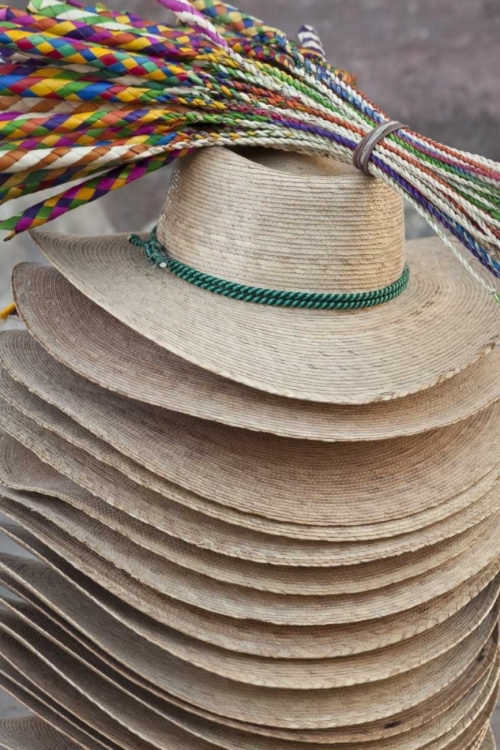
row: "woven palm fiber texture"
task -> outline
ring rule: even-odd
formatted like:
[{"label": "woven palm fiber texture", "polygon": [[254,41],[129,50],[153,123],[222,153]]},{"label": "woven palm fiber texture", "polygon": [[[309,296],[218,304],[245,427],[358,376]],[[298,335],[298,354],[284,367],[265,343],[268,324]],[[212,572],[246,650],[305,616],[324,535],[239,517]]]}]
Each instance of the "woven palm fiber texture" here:
[{"label": "woven palm fiber texture", "polygon": [[[31,555],[0,554],[0,583],[6,592],[0,607],[0,686],[33,715],[0,723],[0,746],[10,748],[229,748],[477,750],[494,747],[488,724],[498,696],[499,506],[498,306],[476,280],[489,278],[474,259],[471,274],[439,239],[405,243],[402,200],[386,186],[329,159],[259,152],[239,154],[211,148],[180,160],[155,233],[160,253],[208,276],[248,287],[310,294],[368,294],[395,284],[408,267],[410,276],[397,297],[355,310],[257,304],[192,283],[153,262],[146,235],[80,238],[38,233],[35,240],[53,267],[26,264],[14,270],[12,282],[17,309],[28,330],[0,334],[0,484],[4,534]],[[306,39],[319,44],[313,31],[305,29]]]},{"label": "woven palm fiber texture", "polygon": [[[4,533],[33,556],[0,555],[0,582],[6,591],[0,610],[2,649],[0,685],[37,718],[1,725],[5,747],[35,747],[51,738],[57,746],[195,748],[479,748],[491,741],[489,723],[498,692],[498,611],[500,586],[498,425],[500,420],[495,323],[496,305],[457,262],[447,275],[484,304],[481,316],[451,327],[459,348],[442,359],[423,337],[414,339],[415,358],[437,359],[436,382],[429,384],[407,364],[408,391],[397,394],[394,369],[381,367],[374,382],[352,383],[346,355],[332,387],[323,375],[306,380],[297,369],[289,381],[296,397],[280,393],[279,378],[270,392],[240,383],[246,366],[237,338],[231,344],[235,382],[215,370],[224,368],[224,351],[212,352],[211,372],[185,358],[183,385],[192,396],[163,402],[179,377],[171,341],[160,337],[154,318],[174,320],[173,302],[178,294],[184,306],[223,305],[227,342],[240,307],[273,316],[273,327],[308,326],[311,314],[320,322],[326,342],[357,326],[361,343],[379,327],[377,313],[384,312],[386,345],[400,359],[405,349],[394,331],[411,319],[409,309],[423,312],[427,293],[438,302],[446,287],[417,289],[433,256],[447,250],[435,240],[403,242],[401,203],[383,189],[376,216],[345,215],[344,224],[358,252],[364,246],[386,260],[361,272],[339,258],[350,250],[335,229],[324,235],[311,201],[310,217],[324,255],[331,253],[336,277],[344,288],[376,273],[383,282],[408,262],[416,288],[374,308],[351,310],[278,309],[214,294],[152,267],[146,253],[126,237],[83,239],[38,235],[39,246],[60,270],[34,265],[17,270],[12,279],[16,305],[29,330],[1,333],[0,483]],[[230,236],[236,252],[226,257],[205,231],[206,269],[249,280],[257,260],[262,280],[279,288],[287,268],[289,207],[296,193],[319,191],[339,180],[360,207],[374,188],[371,179],[299,156],[244,156],[211,151],[180,163],[157,229],[190,264],[200,247],[188,204],[205,172],[216,176],[222,162],[226,175],[248,173],[245,192],[236,179],[231,191],[246,201],[253,180],[263,193],[274,180],[280,180],[282,209],[273,226],[274,252],[255,235],[250,265],[237,255],[238,234]],[[119,295],[100,296],[99,283],[130,252],[139,266],[122,274],[127,306],[138,283],[155,280],[169,293],[142,302],[143,313],[131,327]],[[144,350],[143,376],[112,377],[113,348],[123,337],[131,363]],[[74,347],[81,329],[92,331],[108,354],[93,368],[91,346]],[[157,355],[168,357],[162,377],[170,379],[162,397],[152,398],[147,382],[158,368]],[[222,192],[216,191],[218,222],[232,215]],[[306,286],[315,287],[315,270],[299,269]],[[168,226],[177,199],[187,212],[176,211],[176,226]],[[266,358],[267,336],[252,342]],[[322,393],[323,403],[313,401],[310,382]],[[323,408],[330,417],[316,435]],[[241,232],[248,242],[253,215]],[[51,300],[62,306],[56,315]]]}]

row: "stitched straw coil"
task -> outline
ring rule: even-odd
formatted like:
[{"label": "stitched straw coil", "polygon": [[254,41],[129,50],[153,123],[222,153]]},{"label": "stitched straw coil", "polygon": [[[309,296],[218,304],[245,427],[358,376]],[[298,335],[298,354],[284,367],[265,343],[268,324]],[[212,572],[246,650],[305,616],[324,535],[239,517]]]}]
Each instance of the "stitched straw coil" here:
[{"label": "stitched straw coil", "polygon": [[[82,726],[82,722],[64,708],[48,698],[47,693],[39,691],[32,681],[27,681],[25,677],[4,659],[0,659],[0,685],[8,690],[26,705],[60,728],[60,723],[63,716],[67,719],[66,728],[76,725]],[[248,737],[240,731],[235,732],[223,727],[217,727],[205,721],[189,717],[189,722],[185,727],[187,731],[199,736],[208,735],[212,741],[216,738],[219,746],[233,750],[234,747],[243,748]],[[311,750],[321,750],[323,744],[292,744],[288,742],[284,745],[277,740],[255,735],[251,740],[255,743],[252,747],[264,750],[284,750],[285,747],[303,750],[307,747]],[[391,750],[400,750],[400,744],[397,737],[394,742],[372,743],[366,744],[366,750],[378,750],[387,747]],[[491,714],[496,700],[496,694],[487,709],[473,723],[475,731],[477,725],[483,725],[485,720],[484,713]],[[65,705],[74,703],[74,691],[65,690],[63,694],[63,701]],[[439,716],[440,722],[448,720],[450,726],[454,726],[452,710],[445,719],[444,714]],[[423,731],[432,732],[431,736],[436,737],[435,726],[426,725]],[[345,735],[346,741],[350,742],[361,735]],[[56,711],[51,711],[47,717],[47,709],[52,704],[56,705]],[[422,733],[412,730],[411,737],[417,736],[416,746],[418,747],[418,736]],[[178,712],[176,718],[180,725],[182,721],[182,714]],[[88,733],[91,729],[90,725],[83,725]],[[408,734],[404,734],[404,741],[408,743]],[[58,687],[58,682],[51,681],[51,685]],[[86,705],[83,701],[83,710],[86,715]],[[38,700],[38,696],[43,696],[43,702]],[[471,690],[475,693],[477,688],[472,686]],[[76,706],[82,706],[81,698]],[[410,750],[407,743],[404,750]],[[465,721],[469,721],[469,716],[465,716]],[[494,666],[489,672],[495,672]],[[108,748],[110,743],[104,742]],[[418,728],[425,725],[417,724]],[[462,700],[460,708],[464,707]],[[98,735],[101,740],[103,735]],[[487,686],[485,693],[489,690]],[[21,690],[23,695],[19,695]]]},{"label": "stitched straw coil", "polygon": [[[278,625],[322,625],[339,624],[386,617],[422,604],[456,587],[488,566],[495,558],[494,538],[500,525],[498,517],[487,525],[483,534],[469,545],[460,555],[442,564],[439,569],[430,571],[406,582],[393,584],[374,591],[330,596],[295,596],[287,594],[274,594],[221,583],[154,557],[105,526],[64,505],[57,508],[49,501],[37,500],[16,491],[4,489],[0,507],[13,520],[20,521],[43,538],[51,538],[51,545],[62,545],[66,536],[83,544],[94,554],[106,559],[128,578],[130,591],[137,600],[136,606],[146,611],[151,607],[155,610],[154,616],[167,624],[177,627],[172,620],[179,605],[181,613],[185,605],[198,608],[198,619],[204,622],[209,614],[243,620],[247,619]],[[29,517],[25,520],[26,509]]]},{"label": "stitched straw coil", "polygon": [[[104,589],[94,596],[110,614],[150,641],[168,650],[171,642],[170,634],[165,635],[165,625],[189,636],[228,650],[275,658],[330,658],[364,652],[394,644],[424,632],[443,622],[456,613],[489,585],[498,574],[500,565],[497,560],[447,594],[428,601],[423,612],[422,607],[416,607],[393,616],[356,623],[318,627],[271,627],[263,623],[235,620],[213,615],[206,621],[197,610],[191,610],[188,617],[180,604],[170,607],[169,615],[173,623],[163,622],[165,615],[151,604],[152,594],[143,587],[139,601],[132,593],[129,580],[111,565],[61,532],[56,536],[64,545],[54,545],[54,534],[49,538],[46,531],[42,537],[27,516],[23,516],[19,508],[9,506],[9,513],[24,522],[30,531],[16,525],[4,524],[1,529],[17,543],[45,562],[72,582],[83,587],[88,594],[89,581],[81,581],[78,575],[80,571]],[[5,500],[2,506],[6,510],[7,505]]]},{"label": "stitched straw coil", "polygon": [[23,717],[21,718],[5,718],[0,720],[0,747],[4,750],[76,750],[83,747],[89,750],[102,750],[104,746],[81,733],[80,739],[72,739],[67,732],[59,731],[51,726],[48,722],[35,717]]},{"label": "stitched straw coil", "polygon": [[[414,707],[441,691],[466,671],[475,658],[491,660],[495,652],[495,643],[488,637],[492,625],[469,637],[465,643],[434,663],[435,669],[421,668],[411,673],[413,685],[411,697],[399,695],[391,687],[397,691],[398,684],[407,678],[398,677],[365,687],[353,687],[335,691],[309,691],[304,693],[295,713],[294,707],[296,691],[257,689],[228,682],[228,691],[222,690],[222,684],[215,694],[209,690],[210,681],[215,685],[222,682],[219,677],[208,681],[205,689],[202,683],[191,684],[189,701],[197,705],[202,700],[202,707],[236,719],[246,721],[245,716],[256,716],[258,725],[300,729],[343,726],[362,724],[399,713]],[[101,706],[120,721],[120,709],[124,710],[125,725],[133,731],[137,728],[146,732],[142,738],[153,742],[157,728],[161,736],[162,721],[157,722],[160,716],[143,705],[141,709],[144,713],[139,720],[131,702],[135,702],[133,695],[113,688],[109,682],[101,687],[102,679],[95,680],[96,665],[89,654],[82,657],[80,647],[74,655],[68,648],[58,648],[52,639],[43,636],[16,616],[0,612],[0,629],[52,669],[70,682],[80,692],[95,701],[98,693]],[[168,675],[175,695],[189,687],[192,669],[185,667],[181,673],[172,666]],[[2,639],[2,654],[9,660],[9,640]],[[256,694],[252,707],[245,703],[251,693]],[[283,717],[283,705],[289,705],[290,717]],[[435,680],[426,682],[432,670]],[[328,704],[330,713],[324,712]]]},{"label": "stitched straw coil", "polygon": [[394,646],[361,655],[345,656],[340,659],[294,660],[267,659],[223,650],[165,629],[163,643],[159,646],[131,628],[129,623],[120,622],[105,608],[106,595],[101,592],[101,600],[96,594],[77,586],[49,568],[11,556],[2,556],[0,560],[0,581],[2,585],[32,605],[45,616],[67,629],[66,621],[71,623],[70,632],[85,643],[92,643],[101,655],[109,654],[120,663],[122,669],[142,677],[144,681],[159,685],[163,683],[166,666],[163,650],[202,669],[240,682],[271,687],[292,688],[300,683],[302,688],[325,688],[380,680],[412,669],[437,657],[462,641],[481,624],[493,609],[497,614],[499,581],[495,581],[456,614],[431,630]]},{"label": "stitched straw coil", "polygon": [[[206,551],[174,539],[101,501],[57,474],[14,440],[0,437],[0,482],[9,488],[61,499],[75,509],[99,521],[144,549],[152,553],[150,570],[159,565],[155,557],[164,558],[188,570],[193,570],[217,580],[264,591],[304,595],[351,593],[370,590],[411,578],[432,569],[459,555],[486,530],[488,523],[484,522],[474,525],[470,530],[437,545],[424,547],[421,551],[354,565],[339,567],[332,561],[328,569],[281,566],[270,566],[234,559],[230,561],[214,552]],[[47,506],[57,511],[58,504],[53,502]]]},{"label": "stitched straw coil", "polygon": [[[107,654],[112,655],[111,665],[116,667],[117,659],[123,672],[135,675],[135,679],[147,684],[164,685],[169,660],[161,653],[163,649],[203,669],[238,681],[277,687],[296,687],[300,676],[301,688],[323,688],[353,684],[359,679],[363,682],[382,679],[424,663],[456,645],[485,620],[491,610],[491,599],[497,591],[497,584],[475,600],[443,627],[439,626],[427,635],[416,637],[398,647],[375,652],[362,658],[344,658],[340,661],[303,661],[298,664],[276,661],[272,670],[272,660],[249,658],[208,647],[172,632],[164,631],[160,649],[151,639],[146,650],[141,634],[131,631],[130,622],[124,629],[106,611],[116,615],[116,610],[106,605],[106,595],[84,591],[85,615],[75,622],[68,609],[72,603],[83,601],[72,583],[62,582],[58,574],[47,575],[46,569],[14,558],[2,558],[1,583],[32,604],[45,615],[64,627],[64,621],[54,615],[46,606],[54,607],[80,631],[84,634],[83,642],[88,644],[88,638],[97,646],[102,658]],[[43,606],[38,596],[42,596],[49,605]],[[46,590],[51,583],[55,585],[55,591]],[[398,658],[402,662],[390,672]],[[92,620],[92,614],[99,615],[99,620]],[[422,657],[426,644],[429,651]],[[149,634],[143,630],[147,639]]]},{"label": "stitched straw coil", "polygon": [[[267,570],[263,563],[277,567],[283,576],[290,576],[285,569],[328,567],[359,564],[378,561],[397,556],[399,566],[405,554],[418,559],[420,550],[427,554],[426,549],[447,541],[474,527],[497,511],[500,486],[497,482],[490,491],[464,511],[439,524],[415,533],[372,542],[332,543],[309,542],[300,544],[290,539],[271,538],[229,525],[219,524],[175,505],[167,506],[168,517],[164,518],[152,508],[150,513],[141,514],[137,500],[128,502],[129,494],[123,493],[120,508],[107,502],[107,512],[112,526],[119,531],[126,525],[148,549],[163,555],[171,548],[182,553],[192,544],[208,569],[215,564],[221,569],[219,554],[231,557],[231,562],[222,568],[225,575],[237,574],[241,566],[247,576],[252,567],[244,563],[256,563],[259,571]],[[102,506],[100,500],[37,458],[35,454],[8,436],[0,437],[0,480],[8,487],[60,498],[81,509]],[[322,576],[318,570],[317,581]],[[103,491],[103,498],[110,499]]]},{"label": "stitched straw coil", "polygon": [[[50,704],[46,694],[40,692],[35,685],[3,659],[0,663],[0,683],[19,699],[21,693],[25,693],[20,697],[26,705],[33,709],[60,729],[62,722],[63,729],[71,733],[74,726],[82,723],[76,716],[57,704],[55,712],[48,708]],[[475,703],[475,707],[464,716],[464,724],[468,725],[471,720],[470,728],[464,734],[460,727],[451,731],[448,735],[474,736],[478,727],[484,724],[485,709],[479,716],[476,707],[481,702],[485,701],[483,696]],[[319,750],[323,745],[283,744],[269,739],[257,738],[254,747],[264,750],[282,750],[286,747],[295,750],[305,750],[306,746],[313,750]],[[366,750],[400,750],[400,746],[397,742],[372,743],[365,744]],[[231,743],[231,735],[227,729],[222,729],[222,739],[218,738],[218,746],[227,748],[231,750],[236,746]],[[102,723],[102,715],[98,710],[90,714],[90,723],[84,726],[87,733],[92,731],[91,723]],[[63,691],[63,704],[74,704],[75,692],[69,688]],[[88,713],[86,700],[80,700],[77,704],[79,714],[82,707],[84,715]],[[207,722],[198,722],[196,729],[199,733],[208,727]],[[112,730],[116,725],[111,721],[105,724],[107,731]],[[406,744],[406,750],[411,750],[418,745],[418,739],[411,745]],[[59,684],[57,679],[50,684],[57,689]],[[483,692],[484,697],[491,689],[488,685]],[[489,712],[490,714],[494,703],[490,698]],[[444,743],[439,741],[434,747],[442,747]],[[103,744],[109,748],[109,742],[104,740]],[[38,696],[43,696],[43,701],[37,700]],[[476,688],[472,688],[472,692],[476,693]],[[99,737],[102,743],[102,735],[98,734]],[[438,724],[437,735],[440,730]]]},{"label": "stitched straw coil", "polygon": [[[209,502],[151,473],[124,456],[59,412],[30,396],[30,406],[36,405],[36,412],[29,412],[49,430],[45,429],[16,410],[0,406],[0,425],[39,457],[92,493],[118,507],[122,507],[125,495],[130,494],[131,506],[142,510],[130,513],[162,529],[162,511],[166,511],[164,498],[187,507],[209,517],[222,520],[233,526],[296,539],[338,541],[385,539],[394,535],[409,533],[432,525],[468,509],[493,488],[498,476],[497,468],[492,470],[463,492],[436,506],[415,515],[384,523],[350,527],[303,526],[285,522],[278,522],[247,514]],[[10,394],[22,408],[26,409],[25,394],[19,399],[19,393],[12,388],[12,383],[8,382]],[[172,515],[169,508],[166,530],[172,527]],[[84,450],[74,449],[75,445]],[[129,476],[133,481],[126,481]]]},{"label": "stitched straw coil", "polygon": [[[337,444],[317,443],[265,436],[165,411],[155,420],[145,406],[114,403],[121,398],[96,389],[93,399],[80,397],[60,382],[57,389],[61,394],[58,405],[71,411],[71,416],[140,465],[158,476],[212,501],[239,511],[299,524],[353,525],[415,515],[463,492],[495,467],[498,461],[494,437],[500,428],[500,406],[496,405],[457,425],[411,437],[364,444],[350,443]],[[60,434],[54,424],[58,421],[64,426],[69,421],[2,371],[0,378],[1,395],[19,410]]]},{"label": "stitched straw coil", "polygon": [[[414,434],[460,421],[486,408],[500,397],[500,352],[496,350],[440,385],[413,396],[369,405],[347,407],[283,398],[245,387],[195,366],[156,345],[118,321],[84,296],[53,268],[32,263],[22,263],[14,269],[12,283],[18,311],[32,335],[22,332],[6,332],[0,336],[0,356],[11,375],[29,387],[30,382],[43,382],[49,373],[53,386],[61,375],[61,366],[65,365],[87,379],[107,389],[142,402],[239,427],[291,437],[318,440],[372,440]],[[37,346],[35,339],[44,347]]]},{"label": "stitched straw coil", "polygon": [[[447,519],[430,527],[428,518],[423,518],[424,529],[398,537],[365,542],[358,542],[359,527],[355,528],[355,536],[350,535],[350,543],[342,542],[337,545],[314,541],[300,541],[259,534],[235,525],[225,524],[173,503],[169,503],[162,497],[145,489],[141,489],[118,472],[92,459],[90,455],[77,449],[19,414],[5,409],[0,409],[0,416],[9,427],[12,433],[42,459],[60,471],[86,488],[112,507],[122,510],[134,518],[191,544],[238,558],[284,565],[303,566],[327,566],[373,560],[418,549],[449,538],[473,526],[497,511],[498,483],[493,484],[497,479],[494,471],[468,492],[469,504],[459,513],[453,505]],[[12,443],[8,440],[0,440],[0,450],[5,452]],[[12,462],[7,455],[5,459],[12,468]],[[13,484],[23,483],[21,476]],[[381,530],[376,527],[371,527],[380,534]],[[419,519],[412,519],[414,526]],[[56,489],[61,489],[58,481]]]},{"label": "stitched straw coil", "polygon": [[[493,347],[499,335],[497,306],[439,240],[410,241],[405,249],[412,276],[407,290],[394,301],[366,311],[324,311],[285,309],[243,303],[208,292],[152,266],[138,248],[130,244],[126,236],[76,238],[39,231],[32,235],[42,251],[58,270],[85,295],[135,331],[182,358],[212,372],[277,395],[331,403],[367,403],[409,395],[439,383],[464,369]],[[304,291],[360,291],[399,277],[404,261],[402,207],[401,200],[379,183],[358,174],[319,176],[286,172],[291,160],[282,158],[282,169],[271,168],[222,149],[209,149],[181,161],[158,226],[159,239],[170,246],[173,256],[202,270],[229,280],[277,289],[298,288]]]}]

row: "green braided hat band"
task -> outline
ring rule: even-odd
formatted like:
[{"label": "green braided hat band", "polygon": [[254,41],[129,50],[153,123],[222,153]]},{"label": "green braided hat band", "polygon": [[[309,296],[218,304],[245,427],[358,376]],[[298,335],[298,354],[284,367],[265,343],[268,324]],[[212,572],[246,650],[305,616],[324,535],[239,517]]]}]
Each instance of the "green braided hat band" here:
[{"label": "green braided hat band", "polygon": [[170,257],[165,247],[159,242],[155,227],[146,240],[134,234],[128,238],[131,243],[143,249],[148,259],[158,267],[169,271],[180,278],[202,289],[236,300],[279,307],[326,310],[341,310],[366,308],[376,306],[392,300],[401,294],[408,287],[410,271],[406,265],[402,275],[396,282],[384,288],[372,291],[356,293],[324,293],[272,290],[244,285],[211,276]]}]

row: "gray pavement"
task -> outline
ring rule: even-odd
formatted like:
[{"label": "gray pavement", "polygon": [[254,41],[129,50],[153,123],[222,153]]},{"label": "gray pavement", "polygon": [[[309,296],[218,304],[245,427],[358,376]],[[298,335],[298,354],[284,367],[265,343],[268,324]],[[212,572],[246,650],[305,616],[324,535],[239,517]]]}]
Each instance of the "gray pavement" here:
[{"label": "gray pavement", "polygon": [[[401,120],[420,132],[450,145],[500,160],[500,57],[498,40],[500,36],[500,0],[352,0],[239,0],[239,6],[294,35],[303,22],[313,24],[320,32],[330,60],[340,67],[348,68],[358,75],[359,84],[392,118]],[[115,193],[88,208],[81,209],[53,224],[55,230],[79,233],[93,233],[138,230],[153,223],[162,201],[168,177],[165,173],[153,175],[137,184]],[[14,263],[24,259],[40,259],[28,237],[19,237],[0,249],[0,305],[9,299],[9,274]],[[165,18],[164,11],[151,0],[107,0],[110,7],[125,7],[153,18]],[[410,211],[406,228],[409,236],[419,236],[427,232],[425,224]],[[9,698],[0,694],[0,715],[12,715],[20,710]],[[0,216],[8,215],[14,209],[10,205],[0,208]],[[11,0],[13,5],[20,8],[26,5],[22,0]],[[496,719],[498,738],[500,742],[500,716]]]}]

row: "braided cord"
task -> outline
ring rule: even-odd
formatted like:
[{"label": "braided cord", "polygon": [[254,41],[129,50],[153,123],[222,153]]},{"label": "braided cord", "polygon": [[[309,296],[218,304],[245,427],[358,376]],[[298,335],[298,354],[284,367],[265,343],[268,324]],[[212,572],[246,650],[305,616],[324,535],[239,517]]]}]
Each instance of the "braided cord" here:
[{"label": "braided cord", "polygon": [[391,301],[400,295],[408,286],[410,274],[409,267],[405,266],[402,276],[395,282],[381,289],[367,292],[351,293],[322,293],[274,290],[249,286],[229,281],[209,275],[170,257],[166,249],[159,241],[155,227],[145,240],[136,234],[129,235],[129,241],[134,245],[143,249],[147,258],[157,267],[170,271],[176,276],[197,287],[231,299],[277,307],[322,310],[343,310],[369,308]]},{"label": "braided cord", "polygon": [[[359,143],[391,119],[356,88],[353,75],[328,65],[320,39],[312,27],[302,27],[297,44],[276,29],[222,0],[158,0],[178,18],[175,26],[154,23],[130,13],[110,11],[99,1],[95,8],[80,5],[79,0],[31,0],[27,12],[0,6],[0,198],[0,204],[60,185],[63,190],[0,222],[0,228],[13,234],[42,225],[76,207],[122,187],[150,171],[149,165],[141,174],[138,164],[165,164],[196,149],[214,146],[271,148],[329,156],[350,164]],[[458,151],[403,128],[379,141],[366,157],[365,169],[404,196],[438,233],[476,280],[499,300],[499,293],[465,260],[471,253],[493,276],[500,280],[500,165],[485,158]]]}]

